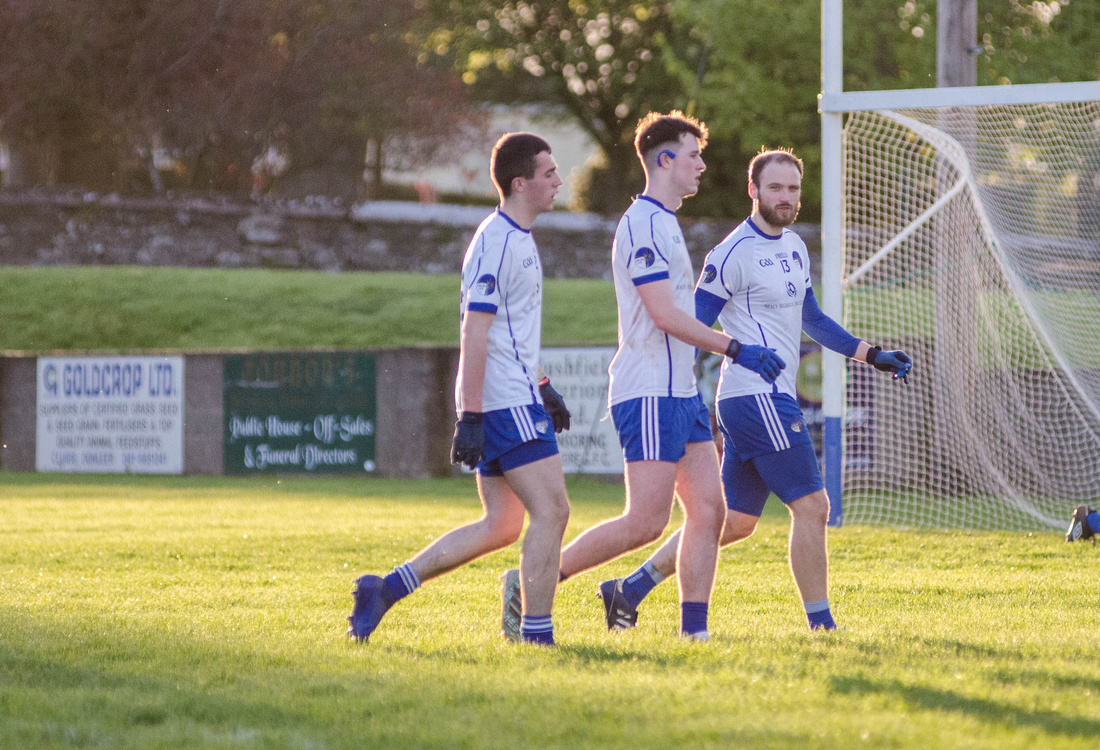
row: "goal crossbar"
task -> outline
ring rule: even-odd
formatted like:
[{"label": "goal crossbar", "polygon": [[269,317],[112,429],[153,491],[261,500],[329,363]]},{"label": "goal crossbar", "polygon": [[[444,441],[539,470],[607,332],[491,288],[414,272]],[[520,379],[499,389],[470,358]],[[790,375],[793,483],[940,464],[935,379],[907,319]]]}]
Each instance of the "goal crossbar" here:
[{"label": "goal crossbar", "polygon": [[1045,104],[1094,101],[1100,100],[1100,81],[1042,84],[1019,84],[996,86],[951,87],[853,92],[826,92],[819,95],[819,111],[823,113],[841,113],[858,111],[897,110],[928,108]]}]

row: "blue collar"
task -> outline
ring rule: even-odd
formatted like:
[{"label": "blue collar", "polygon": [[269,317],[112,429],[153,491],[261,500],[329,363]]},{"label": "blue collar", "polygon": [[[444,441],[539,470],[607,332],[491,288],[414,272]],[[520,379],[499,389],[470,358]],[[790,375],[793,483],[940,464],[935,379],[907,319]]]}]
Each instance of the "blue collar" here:
[{"label": "blue collar", "polygon": [[765,238],[771,240],[777,240],[782,238],[782,229],[780,235],[769,235],[756,226],[751,217],[745,220],[756,233]]},{"label": "blue collar", "polygon": [[519,225],[510,217],[506,214],[499,207],[495,210],[497,214],[502,217],[510,224],[517,229],[525,233],[530,233],[530,229],[525,229]]},{"label": "blue collar", "polygon": [[638,195],[635,200],[645,200],[650,202],[656,205],[663,210],[670,214],[676,216],[675,212],[670,210],[666,207],[659,201],[648,196],[644,195]]}]

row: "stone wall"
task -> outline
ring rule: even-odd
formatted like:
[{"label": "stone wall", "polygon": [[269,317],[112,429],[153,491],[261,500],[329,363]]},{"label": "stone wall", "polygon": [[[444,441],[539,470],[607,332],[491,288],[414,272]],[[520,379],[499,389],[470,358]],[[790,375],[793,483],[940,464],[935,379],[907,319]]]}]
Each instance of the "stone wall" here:
[{"label": "stone wall", "polygon": [[[490,213],[491,208],[391,202],[364,203],[350,208],[330,200],[236,202],[221,197],[144,199],[74,193],[0,192],[0,265],[133,265],[244,268],[311,269],[329,271],[399,271],[437,273],[458,273],[464,251],[477,225]],[[534,228],[547,276],[555,278],[610,278],[609,257],[616,220],[589,214],[553,213],[540,217]],[[733,228],[733,222],[683,219],[682,224],[695,267],[700,268],[704,255]],[[803,223],[794,227],[808,244],[814,269],[819,271],[820,228]]]}]

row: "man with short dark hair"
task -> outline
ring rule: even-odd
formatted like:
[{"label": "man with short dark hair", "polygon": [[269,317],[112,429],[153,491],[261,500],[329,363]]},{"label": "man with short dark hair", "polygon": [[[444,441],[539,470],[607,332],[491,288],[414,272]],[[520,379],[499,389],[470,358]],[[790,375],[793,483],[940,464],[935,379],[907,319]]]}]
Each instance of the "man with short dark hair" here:
[{"label": "man with short dark hair", "polygon": [[525,509],[530,516],[515,584],[521,588],[522,616],[513,629],[525,642],[554,645],[551,611],[557,583],[561,545],[570,510],[555,432],[568,428],[569,414],[555,390],[538,373],[541,330],[542,290],[541,258],[529,231],[538,214],[551,210],[561,181],[547,141],[527,132],[503,135],[492,151],[491,172],[501,199],[500,207],[480,224],[467,250],[462,267],[460,361],[455,393],[458,414],[451,454],[452,461],[476,470],[484,514],[480,520],[448,532],[384,578],[368,574],[357,580],[348,636],[366,642],[389,608],[424,582],[516,541],[522,529]]},{"label": "man with short dark hair", "polygon": [[[675,111],[668,114],[650,113],[637,125],[635,147],[647,178],[645,187],[618,224],[612,254],[619,323],[618,349],[610,365],[609,406],[625,455],[626,506],[622,514],[585,531],[562,551],[561,574],[563,580],[653,542],[662,534],[669,521],[674,497],[680,500],[685,519],[678,553],[682,636],[695,641],[708,641],[707,616],[717,557],[718,542],[724,518],[717,459],[706,406],[701,399],[693,372],[695,347],[725,355],[774,379],[783,365],[773,353],[759,347],[744,347],[730,336],[699,323],[694,317],[693,268],[675,212],[686,197],[696,194],[705,165],[701,156],[708,135],[704,124]],[[614,586],[601,592],[609,622],[616,616]]]},{"label": "man with short dark hair", "polygon": [[[723,361],[716,398],[718,421],[723,438],[722,480],[728,509],[721,542],[724,547],[750,537],[755,530],[770,491],[776,493],[792,515],[789,548],[790,567],[811,629],[835,629],[828,599],[826,533],[829,505],[810,435],[797,402],[796,381],[802,330],[827,348],[891,373],[895,379],[906,380],[913,361],[902,351],[884,352],[853,336],[821,311],[811,287],[808,252],[802,240],[788,228],[796,219],[799,207],[803,164],[790,150],[763,150],[750,162],[748,192],[754,203],[754,213],[708,254],[695,293],[696,316],[706,326],[718,321],[727,334],[776,351],[781,358],[794,363],[772,383]],[[677,569],[675,550],[682,531],[671,537],[637,572],[617,583],[623,591],[624,624],[609,623],[609,628],[631,627],[636,621],[638,605],[653,587]]]}]

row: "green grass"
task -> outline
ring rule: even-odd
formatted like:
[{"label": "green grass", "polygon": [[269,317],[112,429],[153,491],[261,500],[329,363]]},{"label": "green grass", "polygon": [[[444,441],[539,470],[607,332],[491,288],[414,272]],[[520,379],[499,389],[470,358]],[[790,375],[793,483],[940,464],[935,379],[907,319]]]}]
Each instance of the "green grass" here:
[{"label": "green grass", "polygon": [[[1095,545],[1065,544],[1057,533],[924,532],[848,526],[831,532],[832,603],[845,632],[807,633],[786,564],[786,513],[771,507],[753,538],[722,553],[711,617],[713,641],[704,646],[678,642],[675,585],[665,582],[645,602],[637,630],[609,635],[593,589],[605,576],[626,574],[645,557],[639,553],[562,585],[554,612],[559,648],[553,651],[510,645],[498,639],[498,574],[518,560],[515,546],[432,582],[390,612],[368,646],[349,644],[344,637],[351,579],[364,572],[383,572],[412,555],[435,536],[480,514],[471,479],[419,481],[254,478],[106,477],[0,474],[0,748],[401,748],[436,747],[1069,748],[1094,748],[1100,743],[1100,683],[1095,645],[1100,626]],[[621,509],[622,487],[570,478],[574,510],[568,535]]]},{"label": "green grass", "polygon": [[[458,344],[458,276],[384,273],[328,273],[307,271],[225,270],[154,267],[0,267],[0,349],[25,351],[166,349],[195,350],[314,348],[377,348]],[[611,282],[583,280],[547,280],[544,298],[544,345],[592,344],[613,345],[616,339],[616,309]]]}]

